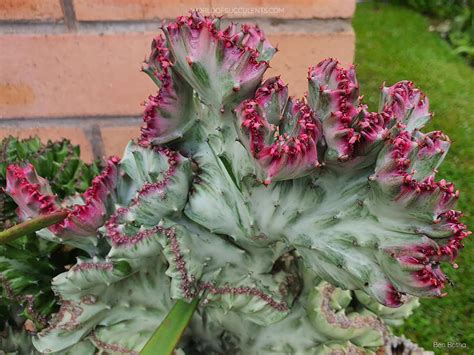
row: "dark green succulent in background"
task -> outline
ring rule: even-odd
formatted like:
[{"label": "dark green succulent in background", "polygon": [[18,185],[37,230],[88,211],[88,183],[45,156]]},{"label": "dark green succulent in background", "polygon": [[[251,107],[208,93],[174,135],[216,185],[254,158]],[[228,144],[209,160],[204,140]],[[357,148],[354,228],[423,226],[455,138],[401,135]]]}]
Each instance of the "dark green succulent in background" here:
[{"label": "dark green succulent in background", "polygon": [[[74,248],[65,248],[59,244],[29,235],[0,246],[0,329],[21,327],[25,326],[29,330],[39,330],[45,326],[51,314],[57,311],[57,301],[51,289],[51,279],[58,274],[66,270],[68,264],[75,264],[75,257],[81,254]],[[80,159],[80,147],[65,139],[61,141],[49,141],[45,144],[37,137],[20,140],[11,136],[2,140],[0,144],[0,185],[5,187],[6,179],[6,167],[11,164],[32,164],[39,176],[50,181],[52,192],[62,198],[71,198],[74,194],[84,192],[101,168],[98,160],[89,165]],[[6,229],[19,222],[16,212],[17,204],[1,189],[0,194],[0,230]]]},{"label": "dark green succulent in background", "polygon": [[[14,163],[27,162],[33,165],[38,175],[49,181],[53,192],[61,198],[78,193],[84,192],[89,186],[94,176],[98,174],[101,166],[97,160],[91,164],[87,164],[80,159],[80,146],[72,144],[69,140],[65,139],[61,141],[49,141],[45,144],[41,143],[40,139],[36,137],[20,140],[11,136],[4,139],[0,144],[0,182],[1,186],[5,186],[6,180],[5,178],[7,166]],[[9,219],[5,219],[5,216],[15,219],[16,214],[14,210],[16,206],[13,201],[2,191],[0,195],[0,229],[4,229],[13,222]]]}]

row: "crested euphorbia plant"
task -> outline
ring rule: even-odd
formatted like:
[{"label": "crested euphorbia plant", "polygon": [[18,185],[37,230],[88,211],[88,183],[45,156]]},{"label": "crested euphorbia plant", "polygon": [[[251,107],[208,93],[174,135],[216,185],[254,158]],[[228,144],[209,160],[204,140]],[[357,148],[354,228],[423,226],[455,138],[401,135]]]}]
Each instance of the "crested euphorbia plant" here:
[{"label": "crested euphorbia plant", "polygon": [[261,81],[275,51],[259,28],[249,25],[221,28],[218,19],[193,13],[163,27],[164,35],[154,39],[151,54],[143,69],[160,88],[146,103],[141,138],[128,144],[122,159],[113,157],[82,198],[63,203],[50,193],[48,182],[38,178],[30,167],[10,167],[7,190],[27,218],[67,209],[70,215],[62,222],[39,232],[40,237],[86,250],[91,258],[81,258],[68,272],[58,275],[51,286],[61,299],[61,309],[48,327],[33,340],[39,352],[54,352],[69,349],[93,353],[95,348],[111,353],[133,353],[141,350],[177,300],[188,302],[200,298],[197,310],[179,345],[184,352],[253,354],[271,352],[298,353],[354,353],[387,350],[403,341],[408,352],[411,343],[392,336],[387,325],[399,323],[417,303],[416,297],[441,296],[447,280],[441,269],[441,262],[453,263],[468,232],[460,221],[461,213],[452,209],[459,195],[451,183],[435,179],[436,169],[446,155],[450,142],[441,132],[422,133],[420,129],[430,118],[427,98],[407,80],[383,89],[378,112],[371,112],[361,101],[354,68],[343,69],[335,59],[327,59],[308,70],[309,91],[301,100],[289,96],[287,86],[277,77]]}]

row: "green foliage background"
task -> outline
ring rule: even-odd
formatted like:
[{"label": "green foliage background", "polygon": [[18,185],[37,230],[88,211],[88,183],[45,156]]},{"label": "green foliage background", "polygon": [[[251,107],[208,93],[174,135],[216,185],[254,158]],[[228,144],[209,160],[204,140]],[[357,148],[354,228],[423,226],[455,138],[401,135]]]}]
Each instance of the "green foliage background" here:
[{"label": "green foliage background", "polygon": [[441,34],[454,48],[455,53],[459,54],[467,58],[471,65],[474,65],[474,0],[391,0],[392,3],[408,6],[417,11],[432,18],[433,28]]},{"label": "green foliage background", "polygon": [[[447,42],[434,33],[428,31],[429,21],[426,17],[406,7],[383,4],[364,3],[358,4],[353,23],[357,37],[356,54],[357,73],[362,93],[368,98],[366,103],[373,109],[377,109],[377,93],[384,80],[389,86],[400,80],[411,80],[426,93],[430,100],[431,109],[435,114],[433,121],[428,126],[428,130],[442,130],[451,137],[453,144],[438,176],[454,182],[461,191],[461,196],[458,206],[466,215],[464,222],[473,229],[474,225],[474,81],[474,69],[455,53]],[[472,353],[474,346],[474,245],[472,237],[465,242],[465,247],[457,261],[459,269],[455,270],[447,264],[444,269],[455,286],[447,288],[448,296],[441,299],[421,300],[421,306],[399,331],[429,350],[433,349],[432,342],[464,342],[470,349],[449,350],[449,353]]]}]

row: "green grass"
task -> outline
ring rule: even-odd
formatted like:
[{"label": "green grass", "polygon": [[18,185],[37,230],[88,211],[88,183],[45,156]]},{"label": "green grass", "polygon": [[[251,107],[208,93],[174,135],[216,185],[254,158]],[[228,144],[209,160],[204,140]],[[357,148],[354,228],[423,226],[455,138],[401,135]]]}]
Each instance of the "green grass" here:
[{"label": "green grass", "polygon": [[[435,117],[424,131],[441,130],[450,136],[453,143],[438,176],[454,182],[461,191],[461,196],[458,206],[465,214],[464,222],[474,228],[474,69],[468,66],[464,60],[453,53],[449,45],[435,33],[428,32],[429,21],[421,15],[406,8],[381,4],[377,7],[372,3],[358,4],[353,23],[357,38],[355,62],[357,66],[357,72],[365,102],[373,109],[377,108],[380,86],[384,81],[389,85],[401,80],[411,80],[426,93],[430,100],[430,105]],[[474,241],[468,239],[457,261],[459,269],[455,270],[448,264],[444,265],[445,272],[454,283],[454,287],[447,287],[448,296],[443,298],[422,300],[420,307],[401,329],[405,335],[431,351],[433,342],[465,342],[471,349],[454,351],[445,348],[444,352],[474,353]]]}]

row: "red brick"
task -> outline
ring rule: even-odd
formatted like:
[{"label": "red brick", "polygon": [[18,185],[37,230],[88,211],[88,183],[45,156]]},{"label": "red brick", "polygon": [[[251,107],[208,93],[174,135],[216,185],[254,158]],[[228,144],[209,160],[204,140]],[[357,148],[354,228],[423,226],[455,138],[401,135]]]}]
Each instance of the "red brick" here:
[{"label": "red brick", "polygon": [[[128,33],[100,35],[90,34],[72,35],[10,35],[0,36],[0,112],[0,118],[83,116],[117,116],[140,115],[143,109],[139,104],[150,94],[156,92],[156,87],[147,76],[139,71],[140,63],[148,52],[151,40],[156,33]],[[270,75],[280,74],[289,83],[293,93],[301,95],[306,87],[307,67],[328,56],[337,57],[346,65],[353,61],[354,45],[354,34],[350,32],[326,33],[315,32],[311,34],[305,33],[269,34],[270,41],[279,45],[280,50],[271,64]]]},{"label": "red brick", "polygon": [[140,65],[149,49],[154,33],[131,33],[129,34],[105,35],[88,34],[78,35],[71,34],[57,35],[8,35],[0,36],[0,107],[0,117],[28,117],[102,115],[135,115],[142,111],[140,104],[148,95],[156,91],[156,87],[146,75],[140,72]]},{"label": "red brick", "polygon": [[0,107],[13,107],[18,106],[27,105],[34,101],[34,94],[30,85],[22,83],[10,84],[12,83],[0,83]]},{"label": "red brick", "polygon": [[262,17],[291,19],[296,18],[351,18],[355,9],[355,0],[242,0],[236,2],[235,0],[163,1],[157,2],[153,0],[75,0],[75,7],[76,17],[81,21],[118,20],[165,19],[173,18],[186,14],[189,10],[198,9],[205,13],[212,13],[234,18],[247,18]]},{"label": "red brick", "polygon": [[88,162],[93,161],[93,154],[91,145],[89,141],[82,130],[78,128],[62,127],[58,127],[50,126],[52,127],[20,128],[9,128],[0,127],[0,140],[7,136],[11,135],[22,138],[28,138],[36,135],[40,137],[43,142],[47,142],[49,140],[59,140],[63,138],[70,139],[72,143],[80,145],[81,149],[81,158]]},{"label": "red brick", "polygon": [[267,36],[273,45],[278,45],[279,50],[271,61],[271,67],[266,73],[266,77],[281,75],[282,80],[288,84],[291,95],[301,96],[307,89],[307,72],[309,67],[315,65],[323,59],[330,57],[337,58],[346,67],[353,62],[354,58],[355,42],[355,34],[351,31],[346,32],[330,33],[316,33],[310,34],[298,33],[271,34]]},{"label": "red brick", "polygon": [[323,19],[330,18],[351,18],[355,10],[355,0],[301,0],[297,1],[293,0],[241,0],[237,1],[233,0],[212,0],[212,10],[215,15],[225,15],[232,18],[246,18],[263,17],[289,19],[298,19],[319,18]]},{"label": "red brick", "polygon": [[180,0],[165,1],[147,0],[74,0],[76,18],[80,21],[96,21],[103,20],[108,21],[152,19],[168,19],[187,14],[190,10],[198,8],[210,8],[210,0],[196,0],[192,1]]},{"label": "red brick", "polygon": [[0,20],[7,20],[11,21],[18,20],[39,20],[43,21],[60,20],[63,16],[63,15],[59,0],[0,0]]},{"label": "red brick", "polygon": [[138,124],[137,126],[117,127],[105,127],[101,128],[101,133],[103,140],[104,154],[107,156],[115,155],[121,157],[122,157],[125,148],[129,141],[133,139],[137,139],[140,135],[140,127]]}]

